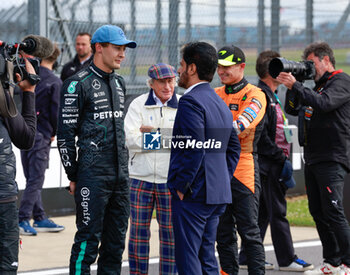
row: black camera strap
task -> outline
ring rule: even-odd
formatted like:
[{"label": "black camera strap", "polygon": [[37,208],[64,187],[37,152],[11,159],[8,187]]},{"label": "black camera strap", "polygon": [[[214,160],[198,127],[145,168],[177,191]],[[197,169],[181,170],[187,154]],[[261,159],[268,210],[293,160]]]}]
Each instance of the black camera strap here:
[{"label": "black camera strap", "polygon": [[[15,103],[13,99],[14,92],[14,88],[13,84],[14,82],[13,75],[14,67],[12,62],[8,61],[6,61],[6,70],[7,78],[10,84],[8,89],[4,89],[3,85],[0,82],[0,114],[4,117],[15,117],[17,114],[17,109]],[[8,96],[5,95],[7,94]]]}]

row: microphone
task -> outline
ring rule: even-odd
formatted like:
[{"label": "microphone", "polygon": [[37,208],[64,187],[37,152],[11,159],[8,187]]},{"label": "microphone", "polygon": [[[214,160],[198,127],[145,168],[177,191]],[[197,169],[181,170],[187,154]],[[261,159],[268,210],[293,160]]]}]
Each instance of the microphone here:
[{"label": "microphone", "polygon": [[54,51],[54,47],[50,40],[42,36],[34,35],[29,35],[25,37],[24,37],[21,43],[19,43],[15,44],[15,48],[20,47],[19,49],[30,55],[32,55],[39,58],[46,58],[50,56]]}]

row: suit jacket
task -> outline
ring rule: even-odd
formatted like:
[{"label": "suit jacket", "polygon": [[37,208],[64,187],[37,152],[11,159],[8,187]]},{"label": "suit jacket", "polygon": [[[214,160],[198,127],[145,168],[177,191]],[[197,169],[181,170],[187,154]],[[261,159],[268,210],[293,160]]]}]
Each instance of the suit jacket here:
[{"label": "suit jacket", "polygon": [[209,83],[202,83],[193,88],[190,92],[186,93],[179,101],[178,110],[174,124],[171,154],[168,178],[168,186],[172,194],[174,199],[178,198],[176,190],[181,191],[185,196],[184,200],[199,202],[203,202],[209,204],[223,204],[232,202],[230,182],[239,159],[240,151],[240,144],[236,133],[232,125],[233,118],[231,112],[222,100],[209,85]]}]

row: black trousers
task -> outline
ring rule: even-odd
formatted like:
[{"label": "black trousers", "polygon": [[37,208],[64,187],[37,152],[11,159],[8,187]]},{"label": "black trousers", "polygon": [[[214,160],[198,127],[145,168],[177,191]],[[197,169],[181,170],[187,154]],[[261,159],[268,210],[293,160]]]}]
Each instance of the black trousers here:
[{"label": "black trousers", "polygon": [[338,266],[342,263],[350,267],[350,229],[349,224],[345,216],[343,205],[343,195],[344,179],[346,175],[346,171],[340,163],[334,162],[323,162],[317,164],[309,165],[305,165],[305,180],[310,212],[316,224],[316,226],[323,248],[323,255],[324,261],[334,266]]},{"label": "black trousers", "polygon": [[[119,275],[121,271],[122,256],[125,246],[125,240],[130,210],[129,199],[130,195],[128,183],[119,183],[116,173],[116,167],[112,167],[108,173],[105,163],[100,162],[95,165],[95,171],[91,169],[79,175],[75,193],[76,211],[76,223],[78,231],[76,232],[71,252],[70,265],[70,274],[90,274],[90,265],[94,263],[99,253],[97,274]],[[97,165],[105,165],[104,172],[103,167]],[[101,174],[97,173],[100,168]]]},{"label": "black trousers", "polygon": [[220,264],[223,271],[230,275],[237,275],[239,270],[238,259],[238,249],[236,232],[238,231],[242,240],[243,245],[245,246],[248,259],[248,273],[257,275],[261,274],[265,274],[265,254],[263,245],[261,240],[259,227],[257,222],[258,218],[258,208],[259,202],[258,198],[259,188],[256,184],[255,194],[235,178],[233,178],[231,182],[232,196],[232,204],[227,205],[226,210],[220,219],[217,231],[217,249],[219,256]]},{"label": "black trousers", "polygon": [[[294,259],[295,253],[289,223],[286,217],[287,209],[287,203],[285,197],[287,189],[286,186],[278,181],[283,165],[278,163],[272,163],[270,167],[268,176],[260,174],[261,186],[261,192],[259,210],[259,216],[258,220],[262,241],[264,239],[268,225],[270,224],[271,236],[277,261],[279,266],[282,267],[290,265]],[[246,264],[247,260],[244,246],[242,248],[239,257],[240,264]]]},{"label": "black trousers", "polygon": [[13,275],[17,274],[18,262],[19,235],[18,218],[18,212],[16,200],[12,202],[4,203],[0,203],[0,275]]}]

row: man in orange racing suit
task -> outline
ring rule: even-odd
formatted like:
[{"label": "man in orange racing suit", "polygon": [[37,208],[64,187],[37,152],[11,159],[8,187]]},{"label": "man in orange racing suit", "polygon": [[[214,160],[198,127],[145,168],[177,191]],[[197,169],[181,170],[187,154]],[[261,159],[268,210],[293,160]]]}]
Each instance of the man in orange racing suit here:
[{"label": "man in orange racing suit", "polygon": [[221,216],[217,232],[217,247],[221,268],[221,275],[231,275],[238,274],[238,256],[236,226],[246,250],[248,267],[248,273],[257,275],[265,274],[265,257],[264,250],[257,221],[258,217],[258,212],[260,181],[257,159],[257,145],[263,126],[263,119],[266,107],[266,98],[263,92],[257,87],[248,83],[244,76],[245,60],[245,56],[242,50],[234,46],[227,46],[222,48],[218,52],[218,67],[217,71],[223,86],[215,89],[216,93],[221,97],[228,106],[233,115],[233,126],[237,132],[241,145],[241,155],[235,172],[231,181],[232,199],[232,204],[228,205],[224,214]]}]

